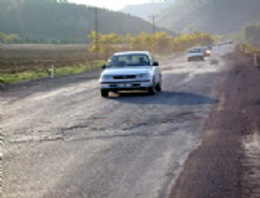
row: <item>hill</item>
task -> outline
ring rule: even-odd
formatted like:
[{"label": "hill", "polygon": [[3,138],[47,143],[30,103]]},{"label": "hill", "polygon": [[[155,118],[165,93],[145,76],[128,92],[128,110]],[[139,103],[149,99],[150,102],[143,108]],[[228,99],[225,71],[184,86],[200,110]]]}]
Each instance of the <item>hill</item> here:
[{"label": "hill", "polygon": [[[0,0],[0,5],[1,9],[0,16],[0,32],[4,32],[6,34],[16,34],[20,37],[26,40],[27,39],[39,41],[51,39],[56,39],[63,40],[64,42],[73,40],[74,41],[87,41],[87,36],[95,26],[95,8],[82,5],[71,4],[66,1],[56,0]],[[113,32],[122,35],[129,33],[131,33],[135,35],[144,32],[151,33],[153,29],[151,24],[139,18],[120,12],[115,12],[104,9],[98,9],[98,16],[99,32],[104,34]]]},{"label": "hill", "polygon": [[157,24],[163,27],[179,32],[183,31],[187,31],[202,30],[210,32],[214,34],[226,34],[233,33],[238,31],[248,23],[253,23],[260,22],[260,0],[192,0],[176,0],[176,3],[169,8],[160,13],[159,17],[157,20]]},{"label": "hill", "polygon": [[127,13],[128,13],[134,16],[137,16],[147,21],[151,21],[151,16],[154,15],[155,15],[162,11],[166,8],[170,7],[170,5],[175,1],[173,0],[167,0],[169,1],[161,2],[149,3],[145,4],[135,5],[129,5],[122,9],[121,11]]}]

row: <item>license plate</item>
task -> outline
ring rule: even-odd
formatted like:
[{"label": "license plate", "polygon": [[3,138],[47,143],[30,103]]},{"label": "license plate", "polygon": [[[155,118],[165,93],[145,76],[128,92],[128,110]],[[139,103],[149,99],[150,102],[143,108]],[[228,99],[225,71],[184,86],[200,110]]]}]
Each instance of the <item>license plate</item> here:
[{"label": "license plate", "polygon": [[131,84],[118,84],[118,86],[117,84],[118,88],[126,88],[131,87]]}]

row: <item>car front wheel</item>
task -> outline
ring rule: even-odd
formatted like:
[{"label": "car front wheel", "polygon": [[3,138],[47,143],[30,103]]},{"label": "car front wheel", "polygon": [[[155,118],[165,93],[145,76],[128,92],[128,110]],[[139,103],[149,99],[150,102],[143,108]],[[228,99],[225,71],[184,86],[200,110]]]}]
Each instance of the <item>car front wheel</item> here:
[{"label": "car front wheel", "polygon": [[156,91],[158,92],[162,91],[162,87],[161,82],[159,82],[156,87]]},{"label": "car front wheel", "polygon": [[148,91],[150,95],[154,95],[156,92],[156,86],[154,81],[153,80],[153,85],[152,86],[148,88]]}]

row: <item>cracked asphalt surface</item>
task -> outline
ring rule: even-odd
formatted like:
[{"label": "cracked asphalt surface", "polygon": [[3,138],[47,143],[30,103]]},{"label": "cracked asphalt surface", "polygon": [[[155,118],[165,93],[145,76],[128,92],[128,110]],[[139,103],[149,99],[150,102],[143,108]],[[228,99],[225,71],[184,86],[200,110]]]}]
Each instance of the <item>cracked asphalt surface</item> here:
[{"label": "cracked asphalt surface", "polygon": [[221,73],[227,69],[221,57],[225,54],[233,50],[233,46],[214,47],[212,57],[203,62],[194,62],[188,63],[184,55],[162,61],[161,66],[163,70],[163,91],[154,96],[150,96],[145,93],[126,93],[114,95],[107,99],[101,98],[97,79],[98,73],[94,72],[49,80],[40,81],[8,87],[3,93],[3,108],[4,154],[3,192],[5,197],[12,198],[55,198],[88,197],[135,198],[168,197],[175,182],[179,176],[190,153],[197,149],[203,140],[205,122],[211,110],[219,104],[219,98],[214,98],[214,90],[221,78]]}]

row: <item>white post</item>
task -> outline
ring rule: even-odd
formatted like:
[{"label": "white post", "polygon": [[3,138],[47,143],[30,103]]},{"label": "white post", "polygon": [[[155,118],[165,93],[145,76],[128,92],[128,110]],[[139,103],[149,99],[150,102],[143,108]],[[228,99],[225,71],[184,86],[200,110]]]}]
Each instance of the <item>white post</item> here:
[{"label": "white post", "polygon": [[54,76],[54,65],[51,65],[51,77],[53,80]]},{"label": "white post", "polygon": [[257,68],[258,64],[258,60],[257,53],[254,53],[254,64]]}]

